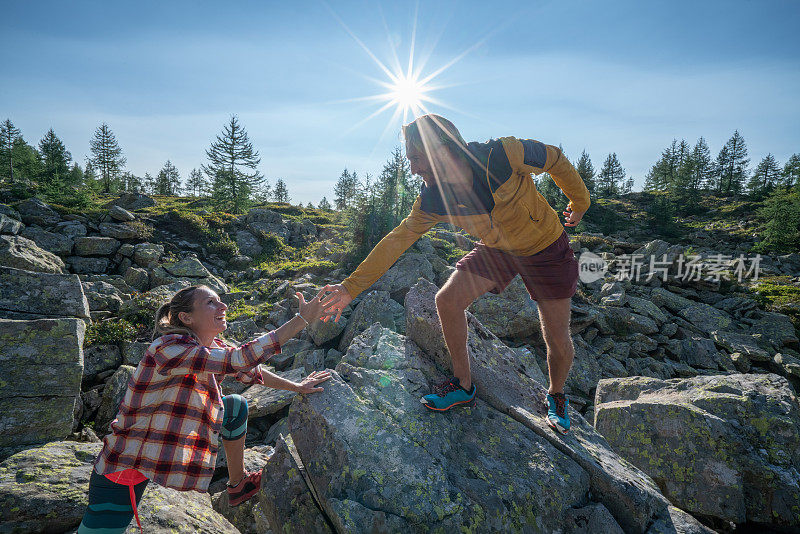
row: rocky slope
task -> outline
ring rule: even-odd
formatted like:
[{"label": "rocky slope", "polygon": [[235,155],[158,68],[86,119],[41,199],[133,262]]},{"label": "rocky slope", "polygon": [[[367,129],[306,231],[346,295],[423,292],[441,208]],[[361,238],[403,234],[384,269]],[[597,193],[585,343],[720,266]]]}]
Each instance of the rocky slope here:
[{"label": "rocky slope", "polygon": [[[517,278],[502,295],[485,295],[470,306],[470,353],[480,398],[477,407],[440,415],[424,412],[417,399],[448,372],[449,360],[432,301],[470,237],[441,228],[420,239],[376,284],[356,299],[338,323],[314,323],[270,362],[272,369],[294,380],[316,368],[335,370],[323,393],[305,397],[224,380],[223,393],[243,393],[251,408],[246,456],[249,469],[263,468],[266,482],[259,497],[232,510],[227,504],[223,453],[207,500],[149,487],[142,508],[154,530],[176,522],[204,531],[278,532],[449,531],[500,532],[704,532],[751,528],[790,532],[800,528],[800,458],[796,454],[800,416],[796,394],[800,379],[798,330],[790,317],[765,303],[743,283],[676,278],[681,254],[736,255],[746,249],[735,239],[671,243],[629,230],[609,236],[584,233],[571,238],[577,256],[590,251],[605,260],[610,271],[595,283],[581,283],[573,301],[571,329],[577,355],[566,387],[574,414],[573,433],[559,438],[542,423],[547,367],[537,308]],[[201,239],[155,209],[156,200],[141,195],[124,195],[96,213],[63,215],[35,198],[0,208],[0,404],[0,503],[0,521],[12,531],[57,532],[76,527],[85,505],[90,461],[116,412],[128,380],[148,344],[154,309],[181,287],[202,282],[214,288],[230,307],[228,337],[240,343],[285,321],[294,313],[294,290],[311,293],[346,276],[343,233],[336,225],[259,208],[226,223],[235,247]],[[633,253],[667,259],[668,276],[617,280],[614,275]],[[762,258],[762,276],[800,281],[800,254]],[[277,244],[296,251],[287,261],[263,263]],[[69,466],[70,472],[49,473],[36,458],[49,458]],[[31,495],[42,495],[36,506],[19,506]],[[169,515],[179,509],[192,518]]]}]

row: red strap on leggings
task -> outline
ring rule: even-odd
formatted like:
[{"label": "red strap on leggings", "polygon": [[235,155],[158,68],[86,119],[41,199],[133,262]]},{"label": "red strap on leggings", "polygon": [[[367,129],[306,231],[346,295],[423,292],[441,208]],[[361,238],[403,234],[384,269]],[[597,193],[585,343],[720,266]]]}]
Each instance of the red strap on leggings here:
[{"label": "red strap on leggings", "polygon": [[148,479],[142,473],[135,469],[124,469],[126,470],[119,471],[105,475],[108,479],[115,483],[128,486],[132,509],[133,509],[137,524],[141,533],[143,531],[138,514],[134,489],[134,486]]}]

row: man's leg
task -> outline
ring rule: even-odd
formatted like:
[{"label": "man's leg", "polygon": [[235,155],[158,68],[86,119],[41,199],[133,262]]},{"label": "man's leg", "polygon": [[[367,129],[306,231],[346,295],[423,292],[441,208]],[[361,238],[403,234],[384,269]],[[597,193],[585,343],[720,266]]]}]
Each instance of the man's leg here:
[{"label": "man's leg", "polygon": [[547,350],[547,359],[549,372],[550,386],[548,393],[563,393],[565,383],[574,358],[574,348],[570,332],[570,315],[571,297],[561,299],[545,299],[537,301],[543,335]]},{"label": "man's leg", "polygon": [[468,390],[472,388],[469,360],[467,350],[467,323],[465,311],[475,299],[495,287],[495,282],[491,280],[463,270],[456,270],[436,295],[436,305],[443,331],[444,339],[451,356],[452,362],[453,374],[459,379],[461,386]]}]

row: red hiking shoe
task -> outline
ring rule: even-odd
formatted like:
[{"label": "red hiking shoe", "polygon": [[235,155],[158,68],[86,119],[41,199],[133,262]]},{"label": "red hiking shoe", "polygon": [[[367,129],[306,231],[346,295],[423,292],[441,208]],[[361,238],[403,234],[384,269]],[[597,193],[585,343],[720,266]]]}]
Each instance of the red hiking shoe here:
[{"label": "red hiking shoe", "polygon": [[255,472],[246,472],[240,482],[234,487],[227,485],[227,489],[229,500],[229,505],[234,507],[248,500],[258,492],[261,486],[261,482],[262,474],[260,470]]}]

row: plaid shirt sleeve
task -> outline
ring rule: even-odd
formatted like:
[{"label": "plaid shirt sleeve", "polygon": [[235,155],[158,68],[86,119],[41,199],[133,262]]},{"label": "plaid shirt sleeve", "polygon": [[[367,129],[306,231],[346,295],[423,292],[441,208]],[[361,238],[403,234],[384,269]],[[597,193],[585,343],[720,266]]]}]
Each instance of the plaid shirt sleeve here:
[{"label": "plaid shirt sleeve", "polygon": [[247,371],[241,371],[236,373],[235,378],[238,381],[244,384],[250,385],[259,384],[264,384],[264,382],[261,370],[260,365],[259,365]]},{"label": "plaid shirt sleeve", "polygon": [[281,349],[276,332],[272,331],[239,347],[209,348],[198,344],[191,336],[167,335],[161,337],[162,342],[154,346],[153,355],[157,372],[162,375],[177,375],[210,373],[220,375],[235,375],[250,372],[254,380],[256,373],[260,376],[260,370],[254,372],[253,368],[275,355],[280,353]]}]

